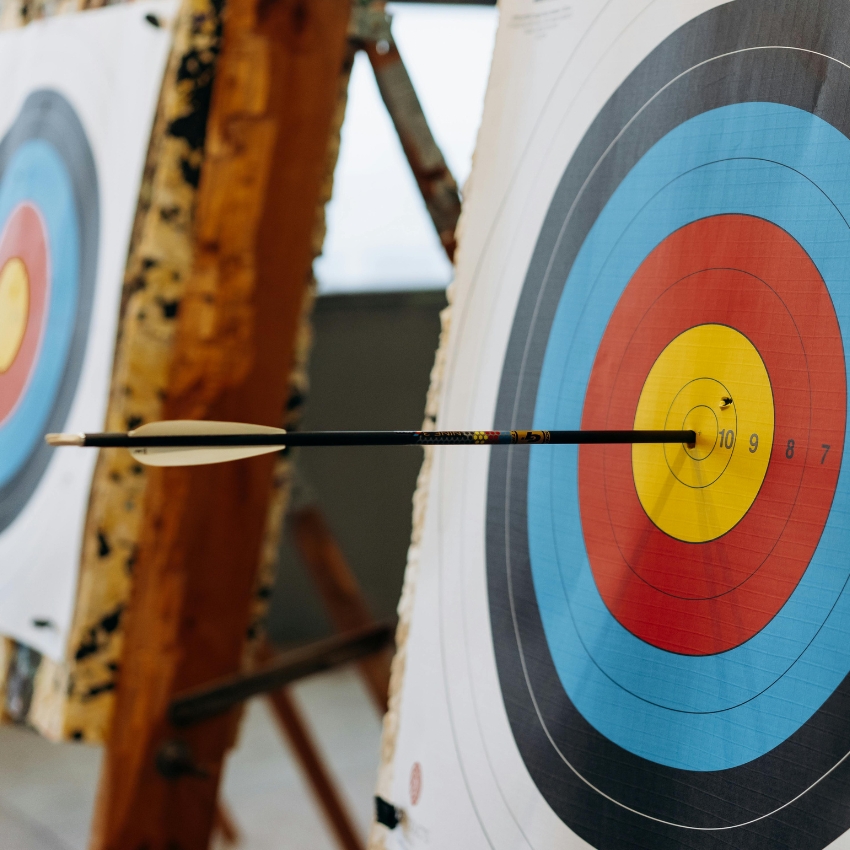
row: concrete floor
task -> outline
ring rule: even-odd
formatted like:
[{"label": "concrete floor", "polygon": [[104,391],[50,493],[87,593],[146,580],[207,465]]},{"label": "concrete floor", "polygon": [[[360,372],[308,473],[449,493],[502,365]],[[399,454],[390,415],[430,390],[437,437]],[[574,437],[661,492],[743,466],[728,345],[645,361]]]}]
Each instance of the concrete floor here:
[{"label": "concrete floor", "polygon": [[[0,850],[86,850],[102,750],[73,744],[50,744],[29,731],[15,727],[0,727]],[[287,748],[277,730],[264,701],[255,699],[248,707],[238,746],[228,758],[222,794],[241,832],[240,850],[337,850],[334,843]],[[370,820],[379,749],[380,721],[354,670],[346,669],[308,679],[293,689],[300,706],[309,720],[365,839]]]}]

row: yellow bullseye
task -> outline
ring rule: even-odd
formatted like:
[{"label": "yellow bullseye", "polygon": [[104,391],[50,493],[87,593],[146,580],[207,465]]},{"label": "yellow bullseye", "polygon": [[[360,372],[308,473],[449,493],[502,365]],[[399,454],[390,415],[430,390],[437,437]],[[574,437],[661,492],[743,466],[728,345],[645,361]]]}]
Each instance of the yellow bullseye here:
[{"label": "yellow bullseye", "polygon": [[767,371],[757,350],[745,336],[726,325],[704,324],[685,331],[668,344],[650,370],[639,399],[634,424],[635,429],[677,429],[697,431],[697,440],[693,447],[678,444],[632,445],[632,464],[635,486],[643,509],[658,528],[678,540],[697,543],[715,539],[730,531],[744,516],[756,498],[767,471],[773,441],[774,425],[773,395]]},{"label": "yellow bullseye", "polygon": [[25,264],[16,256],[7,261],[0,271],[0,374],[5,373],[10,368],[16,357],[23,341],[28,321],[30,296],[29,279]]}]

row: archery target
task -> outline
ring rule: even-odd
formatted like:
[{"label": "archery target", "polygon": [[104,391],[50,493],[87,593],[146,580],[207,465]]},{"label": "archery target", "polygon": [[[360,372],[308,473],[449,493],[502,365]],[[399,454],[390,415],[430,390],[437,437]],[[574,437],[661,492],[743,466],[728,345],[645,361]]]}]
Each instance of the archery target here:
[{"label": "archery target", "polygon": [[72,106],[60,93],[48,90],[31,93],[0,144],[0,365],[0,532],[10,524],[27,502],[50,460],[51,451],[44,442],[44,433],[62,430],[77,388],[88,335],[97,266],[99,230],[99,189],[94,159],[86,134]]},{"label": "archery target", "polygon": [[[770,836],[779,820],[786,828],[847,785],[842,762],[850,748],[850,726],[839,712],[850,654],[842,645],[850,629],[847,582],[845,493],[839,485],[846,425],[846,382],[842,331],[850,321],[850,234],[847,223],[849,128],[840,99],[821,98],[825,85],[850,85],[848,68],[828,60],[820,75],[793,50],[723,49],[714,17],[737,18],[736,40],[763,22],[750,3],[708,14],[669,38],[635,73],[602,112],[581,146],[602,151],[593,174],[569,168],[552,204],[558,237],[538,243],[522,294],[510,346],[546,339],[503,379],[496,423],[533,408],[535,428],[698,427],[697,446],[545,448],[521,458],[492,454],[490,508],[512,521],[510,549],[493,533],[487,557],[494,602],[512,586],[514,630],[493,629],[497,659],[518,746],[549,805],[596,847],[622,846],[611,822],[654,847],[686,827],[690,844],[717,842],[712,829]],[[817,819],[818,831],[795,846],[822,847],[850,826],[838,808]],[[684,67],[676,82],[650,88],[675,55]],[[693,45],[712,49],[712,61],[697,66]],[[543,644],[549,651],[526,658],[524,647]],[[525,321],[525,300],[539,304],[532,321]],[[521,703],[533,708],[538,722],[529,724]],[[589,811],[596,811],[597,829],[585,826]]]},{"label": "archery target", "polygon": [[152,13],[165,22],[171,18],[173,2],[156,2],[56,17],[0,35],[0,195],[0,632],[60,661],[65,658],[67,633],[71,623],[95,454],[58,452],[43,442],[47,432],[99,430],[103,424],[110,382],[124,270],[150,131],[171,37],[168,27],[153,27],[144,17]]},{"label": "archery target", "polygon": [[[682,22],[631,66],[596,112],[553,184],[537,220],[519,203],[513,244],[497,245],[498,212],[480,242],[482,255],[460,294],[460,323],[474,338],[454,341],[441,416],[483,410],[493,398],[491,427],[502,429],[694,428],[696,445],[511,447],[457,463],[440,454],[432,483],[407,665],[435,685],[423,668],[439,662],[446,707],[442,730],[456,759],[455,793],[465,792],[481,846],[633,848],[846,846],[850,820],[850,496],[845,445],[848,424],[845,331],[850,332],[850,79],[850,10],[844,2],[737,2],[689,16],[683,3],[643,4]],[[458,374],[482,375],[481,362],[492,361],[502,338],[500,375],[465,403]],[[406,680],[402,719],[428,724],[421,687]],[[512,302],[508,280],[530,219],[536,227]],[[486,309],[482,268],[494,273],[488,328],[473,333],[473,312]],[[422,751],[401,731],[395,764],[423,760]],[[422,623],[439,608],[440,652],[428,649]],[[557,123],[537,122],[552,133],[540,159],[556,160]],[[588,43],[610,4],[598,3],[582,37]],[[629,53],[612,14],[610,51]],[[498,303],[513,305],[507,321],[498,319]],[[426,825],[437,830],[437,803]]]}]

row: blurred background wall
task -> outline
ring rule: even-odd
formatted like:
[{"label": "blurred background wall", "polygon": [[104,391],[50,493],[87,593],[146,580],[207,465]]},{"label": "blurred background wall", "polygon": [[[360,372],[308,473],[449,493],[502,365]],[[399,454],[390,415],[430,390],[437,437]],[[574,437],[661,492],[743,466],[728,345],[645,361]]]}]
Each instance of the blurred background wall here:
[{"label": "blurred background wall", "polygon": [[[319,297],[314,314],[315,341],[310,370],[311,389],[303,425],[303,430],[415,430],[422,426],[425,396],[439,333],[439,312],[446,302],[443,289],[407,292],[338,294]],[[411,528],[411,501],[423,453],[419,447],[352,447],[303,450],[297,455],[298,482],[294,499],[314,499],[321,507],[336,538],[362,586],[373,613],[380,618],[392,617],[399,597]],[[269,613],[269,634],[276,643],[285,643],[319,637],[332,629],[288,532],[283,534],[278,575]]]}]

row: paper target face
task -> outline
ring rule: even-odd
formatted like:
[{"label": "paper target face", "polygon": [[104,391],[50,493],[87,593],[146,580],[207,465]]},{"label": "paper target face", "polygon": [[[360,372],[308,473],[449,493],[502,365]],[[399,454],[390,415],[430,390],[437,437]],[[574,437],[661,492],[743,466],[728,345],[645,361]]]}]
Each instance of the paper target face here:
[{"label": "paper target face", "polygon": [[704,13],[670,35],[627,77],[594,120],[555,189],[519,296],[498,391],[494,428],[538,428],[691,428],[699,434],[695,446],[521,447],[491,452],[487,489],[486,566],[491,633],[500,690],[514,744],[538,793],[562,823],[594,848],[769,847],[824,848],[850,829],[850,494],[845,447],[847,428],[845,331],[850,332],[850,56],[846,49],[850,10],[838,1],[815,4],[735,2]]},{"label": "paper target face", "polygon": [[170,26],[154,27],[149,20],[171,21],[173,0],[144,0],[140,5],[112,7],[83,14],[50,16],[31,26],[0,32],[0,248],[0,633],[62,663],[77,650],[67,642],[74,622],[79,572],[88,557],[84,539],[97,454],[50,449],[43,440],[47,432],[103,430],[112,380],[113,362],[120,325],[123,284],[151,128],[173,35]]},{"label": "paper target face", "polygon": [[30,94],[0,144],[0,533],[17,517],[36,488],[52,455],[43,435],[62,428],[76,393],[88,336],[97,267],[99,228],[98,184],[93,155],[83,127],[70,103],[56,91],[42,90]]}]

